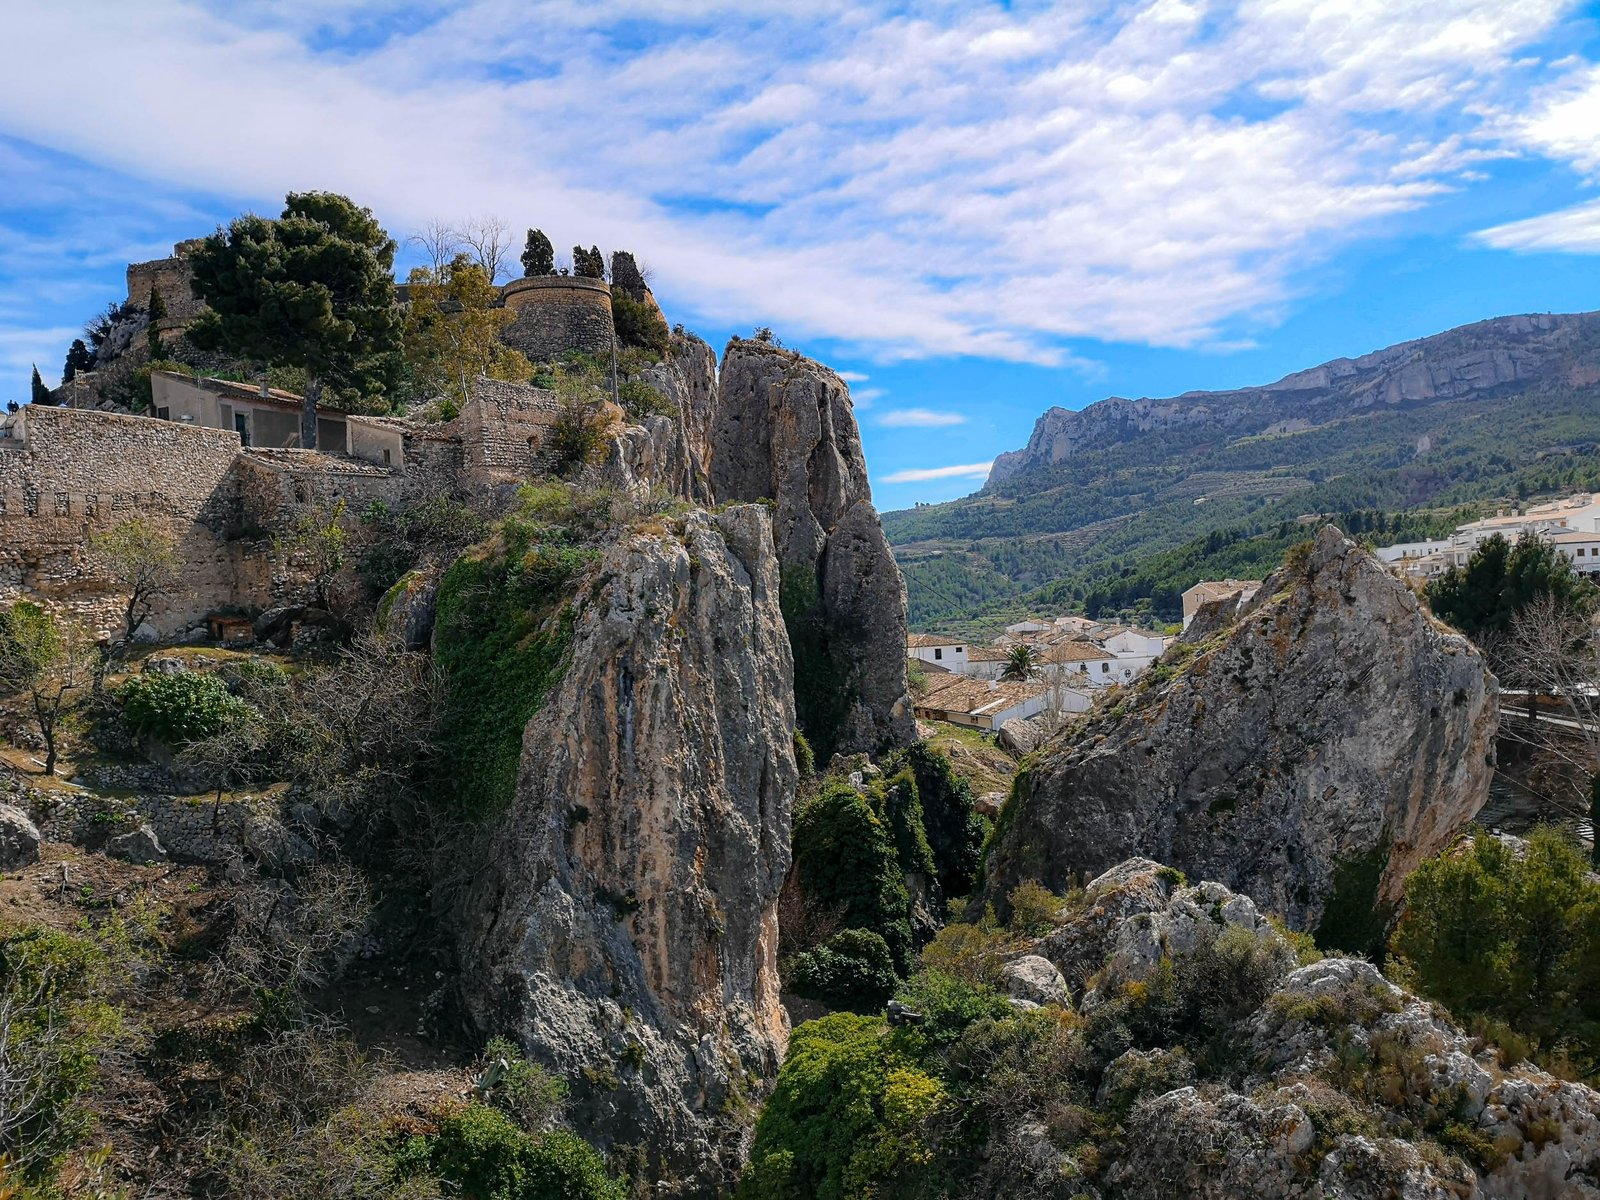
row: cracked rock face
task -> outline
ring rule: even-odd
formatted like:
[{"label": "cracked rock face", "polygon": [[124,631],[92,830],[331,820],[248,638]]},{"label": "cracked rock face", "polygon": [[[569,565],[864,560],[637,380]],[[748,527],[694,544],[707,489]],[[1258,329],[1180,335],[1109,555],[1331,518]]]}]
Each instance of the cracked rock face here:
[{"label": "cracked rock face", "polygon": [[1261,906],[1301,928],[1315,927],[1341,881],[1366,864],[1370,904],[1396,901],[1406,875],[1474,817],[1487,798],[1497,720],[1497,685],[1474,646],[1423,613],[1412,594],[1367,553],[1329,526],[1321,531],[1304,556],[1275,573],[1230,624],[1199,645],[1178,646],[1152,674],[1042,753],[1040,765],[1019,775],[1006,826],[988,862],[988,897],[1000,903],[1016,884],[1033,877],[1062,892],[1075,875],[1095,874],[1133,855],[1144,855],[1252,895]]},{"label": "cracked rock face", "polygon": [[907,744],[916,738],[905,672],[906,601],[904,586],[871,500],[865,462],[846,384],[835,372],[803,356],[763,342],[736,339],[729,344],[723,360],[711,458],[712,491],[719,502],[770,501],[775,505],[774,535],[784,574],[786,612],[796,644],[815,648],[807,654],[797,649],[797,670],[827,681],[808,690],[806,678],[797,678],[801,721],[824,758],[831,752],[878,752]]},{"label": "cracked rock face", "polygon": [[465,895],[459,918],[464,1000],[481,1032],[508,1032],[571,1086],[571,1119],[580,1133],[601,1147],[643,1146],[651,1177],[677,1181],[664,1195],[714,1195],[735,1177],[744,1154],[754,1108],[771,1084],[788,1036],[776,967],[777,897],[789,863],[790,814],[796,786],[789,650],[778,604],[778,573],[767,511],[743,505],[713,516],[696,511],[665,532],[624,532],[604,555],[576,601],[570,666],[525,731],[517,798],[491,839],[481,873]]}]

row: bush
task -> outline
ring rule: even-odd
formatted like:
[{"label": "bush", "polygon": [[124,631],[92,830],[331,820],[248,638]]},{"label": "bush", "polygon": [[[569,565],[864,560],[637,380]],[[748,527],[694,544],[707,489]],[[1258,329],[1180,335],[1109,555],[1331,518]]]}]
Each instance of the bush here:
[{"label": "bush", "polygon": [[796,763],[801,781],[811,780],[815,775],[816,769],[814,752],[803,734],[797,729],[793,735],[793,746]]},{"label": "bush", "polygon": [[796,816],[793,835],[794,860],[804,894],[813,903],[827,907],[840,907],[843,926],[874,931],[888,944],[899,972],[908,969],[913,944],[909,922],[909,900],[894,848],[883,823],[866,798],[849,785],[835,783],[802,806]]},{"label": "bush", "polygon": [[868,930],[848,929],[835,935],[820,947],[796,956],[789,967],[789,988],[798,995],[818,1001],[835,1010],[847,1010],[865,1014],[881,1013],[900,981],[895,972],[892,953],[882,937]]},{"label": "bush", "polygon": [[496,1037],[487,1042],[483,1056],[486,1066],[503,1062],[505,1066],[499,1081],[489,1092],[489,1100],[496,1107],[507,1113],[523,1130],[534,1133],[545,1131],[560,1121],[563,1112],[567,1090],[565,1083],[526,1059],[519,1046],[508,1038]]},{"label": "bush", "polygon": [[1548,1052],[1570,1046],[1591,1070],[1600,1056],[1600,883],[1590,876],[1587,862],[1558,829],[1542,828],[1531,833],[1523,856],[1486,832],[1422,865],[1407,881],[1405,912],[1390,945],[1419,990],[1460,1017],[1504,1021]]},{"label": "bush", "polygon": [[936,1048],[946,1047],[957,1041],[968,1027],[981,1020],[994,1020],[1010,1016],[1014,1011],[1005,996],[993,987],[963,979],[935,970],[923,970],[900,993],[901,1002],[925,1017],[919,1031],[929,1044]]},{"label": "bush", "polygon": [[971,894],[981,864],[983,846],[988,833],[988,823],[975,811],[976,801],[970,785],[955,774],[947,757],[924,742],[918,742],[905,750],[902,759],[914,776],[922,811],[922,818],[941,890],[946,898]]},{"label": "bush", "polygon": [[574,1134],[562,1130],[535,1137],[519,1130],[503,1112],[483,1105],[473,1104],[444,1115],[428,1150],[427,1165],[466,1200],[626,1200],[627,1188],[607,1174],[601,1155]]},{"label": "bush", "polygon": [[230,693],[225,682],[216,674],[189,671],[171,675],[142,674],[129,679],[116,693],[123,704],[123,717],[135,735],[153,737],[174,747],[213,736],[249,718],[253,711],[246,702]]},{"label": "bush", "polygon": [[612,297],[612,314],[618,340],[624,345],[646,348],[659,360],[667,357],[670,345],[670,333],[664,318],[656,308],[637,300],[621,289],[614,289]]}]

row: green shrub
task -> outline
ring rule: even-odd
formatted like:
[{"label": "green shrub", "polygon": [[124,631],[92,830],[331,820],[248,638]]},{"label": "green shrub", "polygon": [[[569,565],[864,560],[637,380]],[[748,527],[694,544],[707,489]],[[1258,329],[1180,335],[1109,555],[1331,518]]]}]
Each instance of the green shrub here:
[{"label": "green shrub", "polygon": [[612,298],[613,320],[619,342],[626,346],[647,348],[657,360],[665,359],[669,353],[670,335],[668,327],[659,310],[648,304],[637,300],[621,289],[615,289]]},{"label": "green shrub", "polygon": [[793,836],[794,861],[804,895],[816,905],[839,909],[844,927],[871,930],[884,939],[893,954],[897,971],[907,971],[912,951],[908,896],[888,831],[868,800],[848,784],[833,784],[802,806],[795,818]]},{"label": "green shrub", "polygon": [[1009,910],[1009,927],[1016,932],[1032,937],[1042,936],[1054,928],[1064,905],[1064,900],[1036,881],[1030,880],[1021,883],[1007,895]]},{"label": "green shrub", "polygon": [[796,956],[789,966],[789,989],[798,995],[818,1001],[833,1009],[869,1014],[881,1013],[899,983],[890,949],[881,936],[868,930],[848,929],[835,935],[821,946]]},{"label": "green shrub", "polygon": [[174,746],[214,736],[250,717],[253,711],[246,702],[230,693],[225,682],[216,674],[189,671],[170,675],[152,673],[135,676],[122,685],[117,694],[122,703],[124,720],[135,734],[154,738]]},{"label": "green shrub", "polygon": [[793,744],[796,763],[801,780],[806,781],[812,779],[816,772],[815,755],[809,743],[803,734],[797,728],[793,735]]},{"label": "green shrub", "polygon": [[944,897],[957,897],[971,894],[981,865],[983,847],[989,831],[988,822],[976,812],[976,799],[969,784],[956,775],[947,757],[923,741],[905,749],[900,759],[911,769],[916,783],[928,845],[932,852],[939,884]]},{"label": "green shrub", "polygon": [[923,811],[914,777],[909,770],[904,770],[878,787],[879,813],[890,832],[902,874],[921,874],[932,883],[937,883],[934,861],[923,822]]},{"label": "green shrub", "polygon": [[1407,881],[1405,912],[1390,945],[1418,989],[1463,1019],[1476,1017],[1505,1022],[1549,1051],[1567,1045],[1591,1071],[1600,1055],[1600,884],[1589,875],[1588,863],[1560,831],[1546,827],[1531,833],[1523,857],[1489,834],[1479,833],[1471,842],[1423,864]]},{"label": "green shrub", "polygon": [[496,1037],[487,1042],[483,1055],[486,1064],[506,1063],[497,1083],[489,1092],[488,1099],[496,1107],[507,1113],[525,1131],[537,1133],[553,1126],[562,1117],[567,1091],[566,1084],[526,1058],[517,1044],[508,1038]]},{"label": "green shrub", "polygon": [[883,1020],[840,1013],[804,1024],[795,1029],[777,1084],[757,1124],[750,1165],[738,1191],[738,1200],[837,1200],[870,1195],[908,1195],[932,1157],[921,1136],[921,1124],[944,1094],[939,1082],[918,1065],[902,1037],[886,1034]]},{"label": "green shrub", "polygon": [[599,1153],[575,1135],[564,1130],[535,1136],[520,1131],[502,1111],[474,1103],[444,1116],[429,1149],[428,1166],[466,1200],[627,1200],[626,1186],[608,1175]]},{"label": "green shrub", "polygon": [[982,1020],[995,1020],[1012,1015],[1013,1011],[1007,999],[996,988],[956,977],[937,970],[925,970],[918,973],[898,996],[901,1001],[925,1018],[918,1031],[931,1047],[942,1048],[955,1043],[971,1025]]},{"label": "green shrub", "polygon": [[520,763],[523,730],[560,677],[571,635],[571,619],[565,604],[572,580],[592,556],[526,519],[506,521],[500,535],[459,558],[442,576],[437,601],[433,655],[446,685],[436,736],[438,793],[459,812],[476,817],[491,817],[511,802]]}]

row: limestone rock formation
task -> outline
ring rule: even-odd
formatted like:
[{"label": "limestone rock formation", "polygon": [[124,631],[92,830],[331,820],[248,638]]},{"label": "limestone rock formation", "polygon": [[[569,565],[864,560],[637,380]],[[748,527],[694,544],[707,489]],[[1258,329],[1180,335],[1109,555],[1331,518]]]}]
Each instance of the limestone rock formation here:
[{"label": "limestone rock formation", "polygon": [[998,455],[990,472],[989,485],[1061,462],[1083,451],[1131,442],[1142,435],[1169,430],[1215,428],[1217,436],[1233,438],[1273,430],[1301,429],[1378,407],[1394,407],[1467,397],[1493,389],[1547,378],[1578,386],[1593,382],[1597,373],[1592,351],[1583,354],[1585,340],[1593,337],[1600,313],[1519,315],[1493,319],[1392,346],[1352,359],[1337,359],[1260,387],[1214,392],[1191,392],[1165,399],[1111,397],[1076,411],[1055,406],[1039,417],[1026,448]]},{"label": "limestone rock formation", "polygon": [[678,452],[683,462],[682,476],[673,489],[678,494],[701,504],[711,501],[710,484],[712,433],[717,407],[717,360],[713,349],[696,335],[679,330],[671,335],[668,361],[649,367],[644,373],[645,381],[677,408],[676,432],[681,440]]},{"label": "limestone rock formation", "polygon": [[[1242,1068],[1200,1073],[1181,1049],[1131,1049],[1107,1064],[1096,1103],[1127,1106],[1126,1134],[1101,1151],[1111,1195],[1152,1200],[1175,1196],[1260,1200],[1291,1196],[1339,1200],[1385,1197],[1571,1200],[1600,1197],[1600,1094],[1585,1085],[1556,1079],[1526,1063],[1508,1065],[1429,1004],[1390,982],[1365,959],[1329,958],[1303,966],[1249,898],[1211,882],[1183,885],[1177,872],[1149,860],[1130,860],[1094,880],[1060,927],[1030,950],[1055,961],[1068,977],[1091,975],[1097,984],[1080,1004],[1081,1015],[1093,1024],[1097,1007],[1134,996],[1169,969],[1179,980],[1205,969],[1196,956],[1230,935],[1237,964],[1239,939],[1254,940],[1260,1003],[1245,1017],[1211,1033],[1228,1039]],[[1374,1085],[1385,1064],[1404,1064],[1404,1087]],[[1040,1126],[1032,1135],[1036,1159],[1060,1152]],[[1473,1157],[1458,1150],[1468,1143],[1493,1150]],[[1025,1123],[998,1136],[1030,1136]]]},{"label": "limestone rock formation", "polygon": [[712,445],[711,487],[718,502],[770,500],[775,503],[774,535],[783,570],[784,610],[795,652],[797,704],[802,725],[823,760],[833,752],[878,751],[910,743],[916,737],[905,671],[906,602],[904,586],[873,506],[861,444],[846,384],[833,370],[793,352],[762,341],[734,339],[725,351]]},{"label": "limestone rock formation", "polygon": [[1366,552],[1328,526],[1303,554],[1270,577],[1230,627],[1200,645],[1179,646],[1126,696],[1107,702],[1019,777],[987,868],[988,896],[1000,903],[1017,883],[1034,877],[1061,891],[1076,873],[1095,873],[1137,853],[1245,891],[1298,927],[1315,927],[1340,887],[1342,901],[1359,907],[1397,901],[1404,877],[1474,816],[1487,798],[1497,720],[1497,685],[1474,646],[1423,613],[1412,594]]},{"label": "limestone rock formation", "polygon": [[0,803],[0,871],[13,871],[39,861],[41,836],[39,830],[25,812],[13,805]]},{"label": "limestone rock formation", "polygon": [[570,1114],[580,1133],[604,1148],[643,1145],[650,1177],[679,1181],[658,1195],[714,1195],[737,1171],[755,1104],[773,1080],[788,1035],[776,967],[778,894],[788,866],[790,815],[796,787],[790,655],[779,606],[779,577],[768,512],[760,506],[738,506],[714,516],[695,511],[666,530],[622,533],[595,567],[576,602],[570,665],[525,731],[517,799],[495,833],[457,916],[465,1003],[482,1032],[508,1031],[572,1087]]}]

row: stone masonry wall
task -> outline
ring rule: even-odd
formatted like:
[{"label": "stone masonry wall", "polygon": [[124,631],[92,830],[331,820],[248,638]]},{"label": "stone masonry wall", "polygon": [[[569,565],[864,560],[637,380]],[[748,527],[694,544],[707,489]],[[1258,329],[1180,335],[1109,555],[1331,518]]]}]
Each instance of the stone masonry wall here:
[{"label": "stone masonry wall", "polygon": [[556,459],[549,447],[551,428],[559,415],[560,404],[554,393],[535,387],[480,377],[474,382],[472,395],[450,427],[462,443],[464,483],[470,487],[490,486],[509,479],[522,479],[551,470]]},{"label": "stone masonry wall", "polygon": [[573,350],[600,355],[609,354],[614,336],[610,287],[602,280],[555,276],[540,276],[515,280],[503,287],[504,305],[516,315],[501,333],[502,340],[536,362],[557,360]]},{"label": "stone masonry wall", "polygon": [[183,256],[198,240],[176,244],[173,257],[129,265],[127,269],[128,302],[141,308],[147,308],[152,287],[161,295],[168,315],[157,326],[161,332],[182,330],[202,312],[205,305],[193,295],[190,286],[191,274]]},{"label": "stone masonry wall", "polygon": [[124,598],[97,568],[87,545],[90,535],[137,515],[163,524],[178,541],[184,584],[157,607],[153,622],[163,630],[180,630],[219,605],[249,603],[235,589],[237,551],[229,538],[239,518],[238,496],[231,470],[240,450],[237,434],[103,412],[29,406],[18,417],[25,438],[0,441],[0,603],[25,595],[46,601],[107,635],[120,623]]}]

